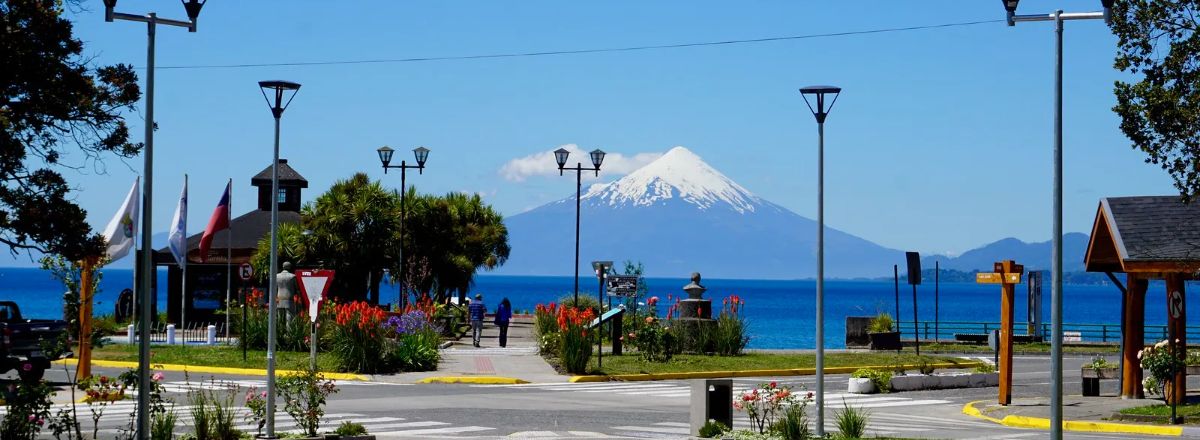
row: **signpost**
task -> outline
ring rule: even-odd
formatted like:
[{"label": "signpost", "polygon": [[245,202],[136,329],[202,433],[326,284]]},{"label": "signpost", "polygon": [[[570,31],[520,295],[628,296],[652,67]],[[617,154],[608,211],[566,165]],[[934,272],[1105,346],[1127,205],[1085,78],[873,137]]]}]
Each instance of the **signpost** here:
[{"label": "signpost", "polygon": [[1001,324],[998,341],[996,341],[999,346],[998,366],[999,372],[999,391],[998,402],[1002,405],[1009,405],[1011,401],[1012,361],[1012,339],[1015,285],[1020,283],[1024,267],[1011,260],[994,263],[994,273],[978,273],[976,282],[982,284],[1001,284],[1002,289],[1001,306]]},{"label": "signpost", "polygon": [[248,263],[242,263],[239,267],[239,276],[242,281],[242,297],[241,301],[242,317],[242,323],[241,328],[243,334],[239,335],[239,341],[242,346],[243,356],[243,362],[247,361],[247,347],[248,343],[244,340],[247,321],[247,310],[245,286],[251,278],[253,273],[253,267]]},{"label": "signpost", "polygon": [[311,358],[310,362],[312,370],[316,371],[317,320],[319,313],[319,305],[326,294],[335,274],[333,270],[316,269],[318,270],[300,270],[295,273],[301,293],[308,305],[308,312],[311,330],[310,347]]},{"label": "signpost", "polygon": [[606,278],[607,282],[607,289],[609,294],[615,296],[632,296],[636,294],[638,286],[637,276],[633,275],[610,275]]}]

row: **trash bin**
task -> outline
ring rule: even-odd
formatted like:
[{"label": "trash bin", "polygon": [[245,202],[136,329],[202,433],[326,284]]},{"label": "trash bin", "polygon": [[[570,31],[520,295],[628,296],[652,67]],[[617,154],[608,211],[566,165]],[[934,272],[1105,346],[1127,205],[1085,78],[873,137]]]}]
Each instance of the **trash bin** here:
[{"label": "trash bin", "polygon": [[698,434],[700,428],[709,420],[714,420],[732,428],[733,412],[732,404],[733,392],[733,379],[697,379],[692,381],[691,388],[690,415],[690,422],[691,434]]}]

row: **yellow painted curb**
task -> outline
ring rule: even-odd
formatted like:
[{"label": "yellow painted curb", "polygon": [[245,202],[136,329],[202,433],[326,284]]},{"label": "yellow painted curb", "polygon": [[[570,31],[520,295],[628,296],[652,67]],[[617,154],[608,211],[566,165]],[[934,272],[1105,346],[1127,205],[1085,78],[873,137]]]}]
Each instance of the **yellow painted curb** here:
[{"label": "yellow painted curb", "polygon": [[495,376],[441,376],[439,377],[430,377],[419,380],[415,383],[430,384],[430,383],[453,384],[485,384],[489,385],[510,384],[526,384],[530,382],[521,379],[515,378]]},{"label": "yellow painted curb", "polygon": [[[1111,422],[1073,421],[1065,420],[1063,424],[1064,431],[1085,432],[1134,434],[1169,436],[1181,436],[1184,428],[1176,426],[1161,426],[1117,423]],[[1024,428],[1048,430],[1050,426],[1050,420],[1045,418],[1011,415],[1006,416],[1002,419],[997,419],[983,414],[975,405],[985,401],[975,401],[966,404],[963,408],[962,412],[967,415],[986,420],[1005,426],[1020,428]]]},{"label": "yellow painted curb", "polygon": [[[174,364],[162,364],[152,363],[152,367],[157,370],[207,374],[223,374],[257,376],[266,376],[266,370],[258,369],[184,365]],[[125,368],[137,369],[139,365],[135,362],[98,360],[91,360],[92,367]],[[341,380],[366,381],[371,379],[365,375],[351,373],[321,372],[326,379]],[[55,361],[56,364],[74,365],[78,362],[74,357]],[[290,375],[299,374],[301,371],[291,370],[276,370],[277,375]]]},{"label": "yellow painted curb", "polygon": [[[797,368],[793,369],[730,370],[724,371],[692,372],[634,374],[571,376],[569,382],[642,381],[700,379],[711,378],[748,377],[792,376],[816,375],[816,368]],[[892,370],[895,366],[855,366],[851,367],[825,367],[825,374],[847,374],[862,369]],[[985,364],[974,360],[957,363],[939,363],[931,364],[934,368],[949,369],[974,368]],[[906,369],[917,369],[919,365],[902,365]]]}]

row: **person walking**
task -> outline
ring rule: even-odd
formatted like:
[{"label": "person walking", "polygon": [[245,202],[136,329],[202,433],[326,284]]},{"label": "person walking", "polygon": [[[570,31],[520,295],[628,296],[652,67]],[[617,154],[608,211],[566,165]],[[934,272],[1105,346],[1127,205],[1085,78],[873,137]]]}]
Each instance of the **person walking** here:
[{"label": "person walking", "polygon": [[476,294],[473,301],[469,303],[468,308],[469,318],[471,323],[473,343],[474,347],[480,347],[480,339],[482,335],[482,329],[486,311],[486,307],[484,304],[482,294]]},{"label": "person walking", "polygon": [[505,297],[502,300],[496,311],[495,318],[495,324],[499,329],[499,347],[506,347],[507,337],[507,333],[512,314],[511,305],[509,299]]}]

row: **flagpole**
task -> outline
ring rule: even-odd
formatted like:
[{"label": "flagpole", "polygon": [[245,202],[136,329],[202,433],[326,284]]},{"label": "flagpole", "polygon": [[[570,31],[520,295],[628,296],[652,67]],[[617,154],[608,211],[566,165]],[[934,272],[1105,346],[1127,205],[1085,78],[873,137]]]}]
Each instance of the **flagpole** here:
[{"label": "flagpole", "polygon": [[[186,239],[187,235],[186,230],[186,217],[183,221],[183,238],[184,242],[183,251],[183,257],[181,261],[182,274],[181,301],[180,330],[186,330],[186,319],[185,321],[187,302],[187,292],[186,288],[187,282],[187,246]],[[188,176],[185,172],[184,179],[184,199],[186,199],[186,193],[188,180]],[[186,335],[186,331],[182,334]]]},{"label": "flagpole", "polygon": [[[130,237],[134,241],[132,247],[133,260],[132,283],[130,290],[133,294],[132,307],[130,319],[130,324],[136,324],[140,321],[138,318],[140,315],[138,307],[140,301],[138,277],[139,270],[138,256],[141,255],[138,248],[137,234],[142,232],[137,228],[133,228],[134,237]],[[135,177],[135,187],[139,188],[140,193],[140,175]],[[135,198],[135,205],[140,202],[140,198]]]},{"label": "flagpole", "polygon": [[226,308],[225,331],[226,343],[228,343],[230,336],[230,310],[229,306],[231,298],[231,279],[232,241],[232,178],[229,178],[227,185],[229,189],[229,207],[227,210],[227,221],[228,225],[227,232],[227,266],[226,270],[227,280],[227,288],[225,304]]}]

